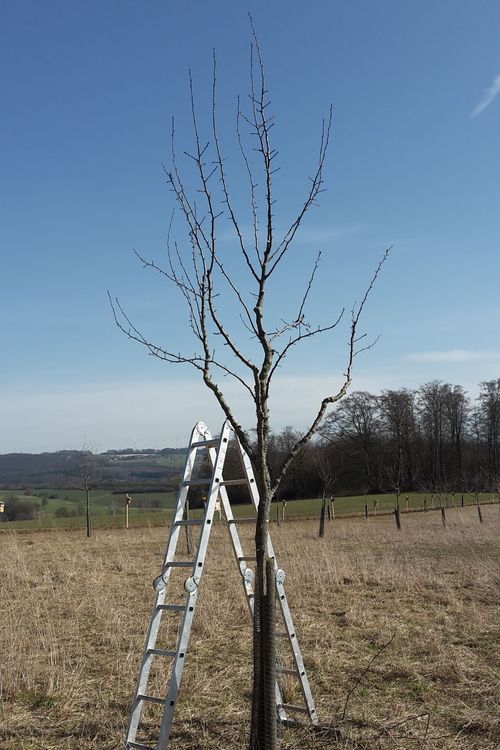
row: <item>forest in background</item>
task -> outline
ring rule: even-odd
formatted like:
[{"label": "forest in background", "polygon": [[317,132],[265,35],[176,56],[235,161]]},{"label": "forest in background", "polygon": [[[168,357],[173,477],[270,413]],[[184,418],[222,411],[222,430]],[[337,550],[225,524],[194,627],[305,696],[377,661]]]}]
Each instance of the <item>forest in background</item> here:
[{"label": "forest in background", "polygon": [[[280,491],[282,498],[321,496],[323,492],[327,494],[351,495],[401,491],[440,492],[500,491],[500,379],[481,382],[477,399],[470,399],[463,387],[435,380],[413,389],[384,390],[379,396],[363,391],[355,391],[342,400],[323,423],[319,439],[305,448],[289,471]],[[296,439],[295,431],[290,426],[272,438],[272,468],[277,469],[287,449]]]}]

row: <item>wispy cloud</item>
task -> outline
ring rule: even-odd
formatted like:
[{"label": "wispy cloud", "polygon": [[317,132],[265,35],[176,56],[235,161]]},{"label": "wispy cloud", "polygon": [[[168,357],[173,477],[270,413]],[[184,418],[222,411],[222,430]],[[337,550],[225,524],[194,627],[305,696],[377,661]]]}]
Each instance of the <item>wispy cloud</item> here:
[{"label": "wispy cloud", "polygon": [[497,95],[500,91],[500,74],[498,74],[490,86],[485,92],[483,96],[478,104],[472,112],[470,117],[475,117],[480,114],[483,110],[491,104]]},{"label": "wispy cloud", "polygon": [[454,349],[452,350],[425,352],[417,352],[406,354],[405,359],[409,361],[423,363],[447,363],[454,364],[470,362],[486,361],[490,362],[500,360],[500,354],[490,351],[476,351],[460,349]]},{"label": "wispy cloud", "polygon": [[[326,226],[322,227],[312,226],[303,226],[297,235],[297,244],[318,244],[332,242],[341,239],[359,234],[364,231],[364,227],[357,225],[340,225],[336,226]],[[219,241],[224,242],[234,241],[238,237],[231,227],[220,233],[218,237]],[[253,228],[248,225],[242,225],[240,228],[244,237],[253,237]],[[286,228],[280,226],[275,228],[275,236],[280,237],[286,233]]]}]

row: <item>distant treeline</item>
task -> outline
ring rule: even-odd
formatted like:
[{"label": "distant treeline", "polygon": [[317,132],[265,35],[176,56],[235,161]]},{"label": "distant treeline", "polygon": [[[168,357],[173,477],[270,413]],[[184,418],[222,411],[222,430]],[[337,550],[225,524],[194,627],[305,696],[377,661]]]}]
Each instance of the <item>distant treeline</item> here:
[{"label": "distant treeline", "polygon": [[[323,423],[319,439],[305,448],[291,468],[280,489],[281,497],[303,497],[323,494],[357,494],[393,491],[399,487],[401,491],[500,491],[500,379],[481,382],[478,399],[470,399],[462,386],[433,381],[414,389],[384,390],[379,396],[363,391],[353,392],[341,401]],[[271,470],[277,471],[283,458],[297,436],[291,427],[272,437]]]}]

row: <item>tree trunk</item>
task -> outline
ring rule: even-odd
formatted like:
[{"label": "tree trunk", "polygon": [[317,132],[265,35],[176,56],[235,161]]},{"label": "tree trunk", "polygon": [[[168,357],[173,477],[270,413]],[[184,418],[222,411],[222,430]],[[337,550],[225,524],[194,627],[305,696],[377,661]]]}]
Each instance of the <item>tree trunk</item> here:
[{"label": "tree trunk", "polygon": [[256,564],[253,637],[254,641],[253,656],[253,682],[251,728],[249,750],[277,750],[276,667],[275,626],[275,562],[268,554],[268,504],[264,495],[261,499],[257,519],[255,540],[257,563]]},{"label": "tree trunk", "polygon": [[325,533],[325,511],[326,499],[324,494],[323,496],[320,516],[319,535],[320,538],[323,538]]},{"label": "tree trunk", "polygon": [[90,491],[87,487],[86,490],[86,532],[87,538],[91,538],[91,529],[90,508],[89,499]]}]

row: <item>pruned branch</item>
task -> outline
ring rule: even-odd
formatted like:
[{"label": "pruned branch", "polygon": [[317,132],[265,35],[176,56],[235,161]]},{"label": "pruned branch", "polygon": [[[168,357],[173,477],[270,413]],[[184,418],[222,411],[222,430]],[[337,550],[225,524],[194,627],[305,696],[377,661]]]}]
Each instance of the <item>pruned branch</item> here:
[{"label": "pruned branch", "polygon": [[329,143],[333,113],[332,105],[330,106],[329,115],[326,121],[323,120],[319,152],[318,164],[315,172],[312,178],[310,178],[311,185],[303,205],[295,219],[285,234],[280,244],[270,256],[270,260],[272,264],[269,269],[268,276],[272,274],[287,252],[300,226],[305,215],[315,202],[318,195],[321,191],[323,180],[323,170]]}]

